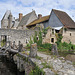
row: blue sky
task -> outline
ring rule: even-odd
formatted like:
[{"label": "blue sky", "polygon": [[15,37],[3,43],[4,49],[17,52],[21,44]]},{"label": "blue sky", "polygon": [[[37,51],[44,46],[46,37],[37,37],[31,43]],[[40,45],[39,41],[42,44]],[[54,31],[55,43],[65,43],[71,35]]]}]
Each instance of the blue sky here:
[{"label": "blue sky", "polygon": [[7,10],[11,10],[12,13],[15,18],[18,18],[18,14],[21,13],[25,14],[24,15],[32,11],[32,9],[36,11],[37,14],[42,14],[43,16],[48,15],[49,15],[52,9],[57,9],[67,12],[74,21],[75,21],[75,0],[0,0],[0,20],[1,20],[3,16],[6,11]]}]

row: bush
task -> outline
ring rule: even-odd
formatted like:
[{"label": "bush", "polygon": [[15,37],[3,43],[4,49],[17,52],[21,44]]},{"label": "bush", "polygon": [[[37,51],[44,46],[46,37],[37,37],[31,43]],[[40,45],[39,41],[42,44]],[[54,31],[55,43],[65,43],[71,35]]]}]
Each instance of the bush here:
[{"label": "bush", "polygon": [[34,68],[35,69],[31,71],[29,75],[45,75],[44,71],[37,66]]},{"label": "bush", "polygon": [[5,43],[5,39],[1,41],[1,47],[3,47],[4,46],[6,42]]},{"label": "bush", "polygon": [[48,43],[44,43],[46,44],[40,44],[42,45],[38,46],[39,51],[51,51],[51,49],[52,45]]},{"label": "bush", "polygon": [[30,47],[30,44],[25,45],[28,47]]}]

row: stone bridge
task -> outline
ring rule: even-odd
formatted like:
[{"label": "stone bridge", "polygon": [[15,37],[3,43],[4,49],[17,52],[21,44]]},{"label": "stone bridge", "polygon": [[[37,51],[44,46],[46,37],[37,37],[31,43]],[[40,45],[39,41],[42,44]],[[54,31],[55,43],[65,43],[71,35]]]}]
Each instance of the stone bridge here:
[{"label": "stone bridge", "polygon": [[37,55],[37,45],[36,44],[32,45],[32,48],[29,55],[29,52],[28,52],[24,50],[23,49],[23,44],[21,44],[20,40],[17,48],[15,48],[15,43],[13,43],[13,47],[12,48],[10,41],[8,46],[1,47],[0,50],[0,55],[2,56],[6,56],[10,61],[14,61],[14,62],[17,66],[17,70],[18,68],[20,72],[25,72],[25,75],[29,75],[29,73],[30,73],[33,68],[34,70],[35,65],[36,65],[32,60],[31,58],[33,57],[34,59]]}]

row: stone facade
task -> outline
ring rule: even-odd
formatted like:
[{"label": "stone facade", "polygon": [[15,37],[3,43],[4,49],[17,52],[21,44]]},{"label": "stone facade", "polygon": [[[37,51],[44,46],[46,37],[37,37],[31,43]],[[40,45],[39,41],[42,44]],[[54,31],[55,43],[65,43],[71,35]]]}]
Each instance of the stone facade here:
[{"label": "stone facade", "polygon": [[[39,32],[39,26],[41,30],[44,28],[50,27],[52,28],[48,30],[46,35],[47,36],[43,37],[43,43],[49,43],[53,44],[57,41],[56,34],[56,33],[59,33],[60,30],[61,31],[62,28],[63,30],[62,33],[63,37],[62,42],[68,42],[66,43],[72,42],[70,43],[75,44],[74,36],[75,34],[75,28],[72,27],[68,28],[67,28],[68,24],[66,27],[67,29],[67,30],[66,32],[63,28],[65,27],[64,23],[60,21],[63,19],[63,16],[60,16],[60,13],[59,15],[58,12],[63,13],[68,17],[70,21],[73,21],[67,16],[67,15],[66,13],[61,11],[55,10],[52,10],[52,11],[49,18],[43,21],[41,19],[41,22],[40,20],[42,17],[42,15],[39,15],[40,19],[39,17],[38,19],[36,14],[35,11],[33,11],[24,16],[23,15],[21,12],[19,15],[19,19],[14,19],[13,14],[12,16],[11,12],[6,12],[2,20],[1,21],[1,28],[3,29],[0,29],[0,39],[2,35],[5,35],[8,39],[6,40],[9,40],[13,42],[14,40],[17,45],[19,40],[20,41],[24,44],[26,45],[26,39],[28,42],[30,38],[33,34],[34,36],[35,31],[36,31],[38,30]],[[38,23],[37,22],[35,26],[34,23],[33,24],[32,26],[29,27],[30,29],[27,28],[26,25],[31,24],[29,23],[35,22],[38,21],[40,22]],[[43,18],[43,19],[47,18],[47,16]],[[66,21],[66,25],[68,22],[69,21]],[[72,24],[74,23],[72,22],[71,25],[73,26]],[[58,18],[57,13],[59,16]],[[58,32],[55,32],[57,31],[58,31]],[[56,14],[55,12],[56,11]],[[8,29],[9,28],[11,29]]]},{"label": "stone facade", "polygon": [[67,29],[65,30],[64,28],[63,33],[63,37],[62,42],[66,42],[69,43],[72,42],[70,43],[75,44],[75,29]]},{"label": "stone facade", "polygon": [[49,28],[45,37],[43,37],[43,43],[49,43],[54,44],[57,40],[56,36],[55,35],[55,31],[54,29],[54,33],[52,33],[52,27],[50,30]]},{"label": "stone facade", "polygon": [[[40,28],[36,28],[33,30],[22,30],[8,29],[0,29],[0,41],[2,41],[2,36],[1,38],[2,35],[6,36],[6,40],[9,41],[11,41],[13,43],[14,40],[15,42],[15,44],[18,45],[18,43],[20,40],[22,44],[25,45],[29,42],[31,36],[32,39],[32,34],[33,36],[36,30],[38,33],[39,29]],[[26,41],[27,41],[27,42],[26,43]]]},{"label": "stone facade", "polygon": [[12,27],[15,23],[16,21],[16,25],[18,23],[13,16],[10,10],[7,10],[3,17],[1,21],[1,28],[5,29],[12,28]]}]

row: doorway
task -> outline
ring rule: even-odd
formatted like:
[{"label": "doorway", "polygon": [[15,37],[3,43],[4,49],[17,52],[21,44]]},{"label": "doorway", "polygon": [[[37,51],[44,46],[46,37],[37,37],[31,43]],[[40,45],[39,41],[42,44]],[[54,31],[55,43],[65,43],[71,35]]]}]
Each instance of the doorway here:
[{"label": "doorway", "polygon": [[51,42],[54,43],[54,38],[51,38]]},{"label": "doorway", "polygon": [[7,42],[7,36],[5,35],[1,35],[1,46],[5,46]]}]

